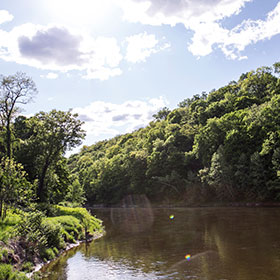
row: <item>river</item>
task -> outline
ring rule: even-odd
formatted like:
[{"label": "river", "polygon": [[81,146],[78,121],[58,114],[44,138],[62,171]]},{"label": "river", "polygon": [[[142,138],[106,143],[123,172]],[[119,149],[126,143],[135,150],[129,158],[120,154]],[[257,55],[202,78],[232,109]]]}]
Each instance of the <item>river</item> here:
[{"label": "river", "polygon": [[44,268],[46,275],[43,279],[54,280],[153,280],[161,279],[172,280],[280,280],[280,208],[158,208],[154,209],[149,208],[127,208],[97,209],[92,212],[104,221],[106,232],[105,236],[87,245],[85,244],[71,250]]}]

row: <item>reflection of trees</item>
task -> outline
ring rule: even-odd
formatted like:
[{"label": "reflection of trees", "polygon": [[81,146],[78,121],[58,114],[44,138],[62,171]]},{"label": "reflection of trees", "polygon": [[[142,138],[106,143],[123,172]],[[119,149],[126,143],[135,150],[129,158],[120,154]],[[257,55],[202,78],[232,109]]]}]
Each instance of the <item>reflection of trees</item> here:
[{"label": "reflection of trees", "polygon": [[137,268],[142,268],[144,272],[149,272],[153,270],[166,270],[174,264],[182,260],[187,253],[194,255],[207,249],[203,244],[203,239],[204,225],[198,222],[197,216],[198,212],[192,209],[186,210],[180,210],[178,209],[174,211],[175,217],[172,221],[169,217],[173,212],[173,210],[167,209],[154,210],[155,216],[154,225],[145,231],[135,234],[131,233],[129,234],[122,232],[122,226],[115,225],[114,229],[110,229],[105,222],[105,227],[109,232],[105,238],[98,240],[90,246],[89,250],[82,252],[89,258],[92,256],[102,259],[109,259],[115,261],[126,262],[130,265]]},{"label": "reflection of trees", "polygon": [[40,271],[43,273],[42,280],[62,280],[67,279],[66,270],[67,264],[67,260],[72,257],[76,254],[79,248],[77,247],[76,247],[62,254],[59,258],[51,262],[47,265],[43,267],[44,268]]},{"label": "reflection of trees", "polygon": [[[279,229],[274,226],[278,223],[280,216],[280,212],[272,209],[243,209],[221,209],[221,211],[213,210],[209,212],[209,216],[203,221],[206,226],[204,237],[205,244],[212,246],[215,244],[221,260],[219,273],[223,273],[227,279],[244,279],[248,280],[265,279],[280,279],[280,268],[279,263],[280,259],[279,242]],[[213,275],[213,271],[208,271],[207,274]]]},{"label": "reflection of trees", "polygon": [[[187,275],[195,275],[200,279],[214,280],[221,279],[234,280],[238,279],[255,280],[263,280],[280,279],[280,247],[278,223],[280,216],[280,211],[275,209],[213,208],[195,209],[154,209],[154,223],[152,227],[140,233],[125,233],[116,223],[113,228],[105,218],[104,223],[107,230],[107,236],[93,242],[87,246],[83,244],[80,248],[81,252],[89,262],[97,258],[105,262],[112,262],[127,266],[133,269],[140,270],[147,273],[156,271],[163,275],[169,274],[170,270],[178,272],[176,278],[166,278],[182,280]],[[51,268],[56,270],[63,276],[63,269],[66,265],[67,255]],[[184,261],[184,257],[188,252],[193,258],[189,261]],[[65,278],[45,278],[53,280]],[[174,219],[170,219],[169,215],[174,215]],[[109,210],[106,217],[110,217]]]}]

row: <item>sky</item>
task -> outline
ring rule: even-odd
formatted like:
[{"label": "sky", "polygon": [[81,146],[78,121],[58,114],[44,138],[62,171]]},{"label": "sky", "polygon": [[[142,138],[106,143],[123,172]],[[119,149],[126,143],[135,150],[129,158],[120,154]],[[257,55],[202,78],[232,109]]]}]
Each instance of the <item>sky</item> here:
[{"label": "sky", "polygon": [[24,105],[22,113],[28,116],[43,111],[72,109],[85,122],[83,127],[88,135],[82,145],[91,145],[98,141],[136,130],[149,124],[154,114],[164,107],[175,109],[178,103],[197,94],[219,88],[238,78],[242,74],[262,66],[271,66],[280,60],[280,1],[268,0],[108,0],[0,0],[0,74],[7,76],[23,71],[34,80],[39,91],[32,103]]}]

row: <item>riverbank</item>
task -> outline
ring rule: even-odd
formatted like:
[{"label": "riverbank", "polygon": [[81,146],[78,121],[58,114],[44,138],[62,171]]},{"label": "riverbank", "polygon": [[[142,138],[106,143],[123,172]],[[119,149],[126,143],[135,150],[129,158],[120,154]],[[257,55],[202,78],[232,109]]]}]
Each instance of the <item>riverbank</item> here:
[{"label": "riverbank", "polygon": [[[48,217],[39,211],[25,213],[21,213],[20,218],[10,227],[10,221],[8,216],[6,224],[9,225],[5,242],[1,242],[0,247],[0,258],[2,265],[0,267],[0,279],[9,279],[10,275],[13,275],[14,279],[26,279],[21,272],[21,276],[16,276],[17,271],[25,272],[30,277],[44,265],[62,254],[66,251],[85,242],[98,238],[103,235],[104,229],[102,225],[102,221],[93,216],[84,208],[73,208],[53,205]],[[1,228],[6,222],[2,221]]]},{"label": "riverbank", "polygon": [[108,208],[126,208],[135,207],[144,208],[148,207],[153,208],[189,208],[196,207],[194,208],[201,207],[252,207],[256,208],[257,207],[280,207],[280,202],[217,202],[201,203],[197,203],[175,202],[169,202],[171,203],[165,202],[166,203],[158,202],[152,202],[151,204],[147,205],[133,205],[135,204],[127,205],[119,204],[115,205],[111,205],[99,204],[85,207],[89,210]]},{"label": "riverbank", "polygon": [[38,263],[31,272],[26,274],[26,276],[30,279],[32,279],[32,276],[36,273],[40,272],[41,269],[45,266],[55,261],[60,257],[67,253],[68,251],[77,247],[84,243],[90,243],[95,240],[100,238],[103,237],[105,232],[97,234],[93,235],[95,236],[90,237],[86,240],[77,240],[76,243],[69,243],[67,244],[65,249],[61,250],[60,251],[58,255],[53,259],[46,262]]},{"label": "riverbank", "polygon": [[217,203],[214,202],[210,203],[197,203],[199,204],[193,203],[189,203],[191,204],[186,203],[182,203],[158,204],[152,204],[152,208],[172,208],[199,207],[247,207],[251,207],[255,208],[260,207],[280,207],[280,203],[278,202],[215,202]]}]

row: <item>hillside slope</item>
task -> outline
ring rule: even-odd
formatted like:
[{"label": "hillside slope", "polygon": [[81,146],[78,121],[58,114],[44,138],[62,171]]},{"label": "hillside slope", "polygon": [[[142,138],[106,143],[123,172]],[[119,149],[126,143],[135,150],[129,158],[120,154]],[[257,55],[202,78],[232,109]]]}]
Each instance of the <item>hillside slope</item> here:
[{"label": "hillside slope", "polygon": [[119,203],[122,198],[129,194],[144,194],[153,201],[168,201],[172,200],[188,202],[225,201],[272,201],[280,199],[280,94],[279,63],[275,63],[273,67],[263,67],[240,76],[239,81],[233,81],[223,87],[206,94],[196,95],[179,103],[178,107],[172,111],[165,108],[154,116],[155,120],[146,127],[130,133],[97,143],[91,146],[85,146],[80,153],[70,157],[68,163],[72,173],[77,175],[80,183],[85,190],[88,203],[101,203],[110,204]]}]

